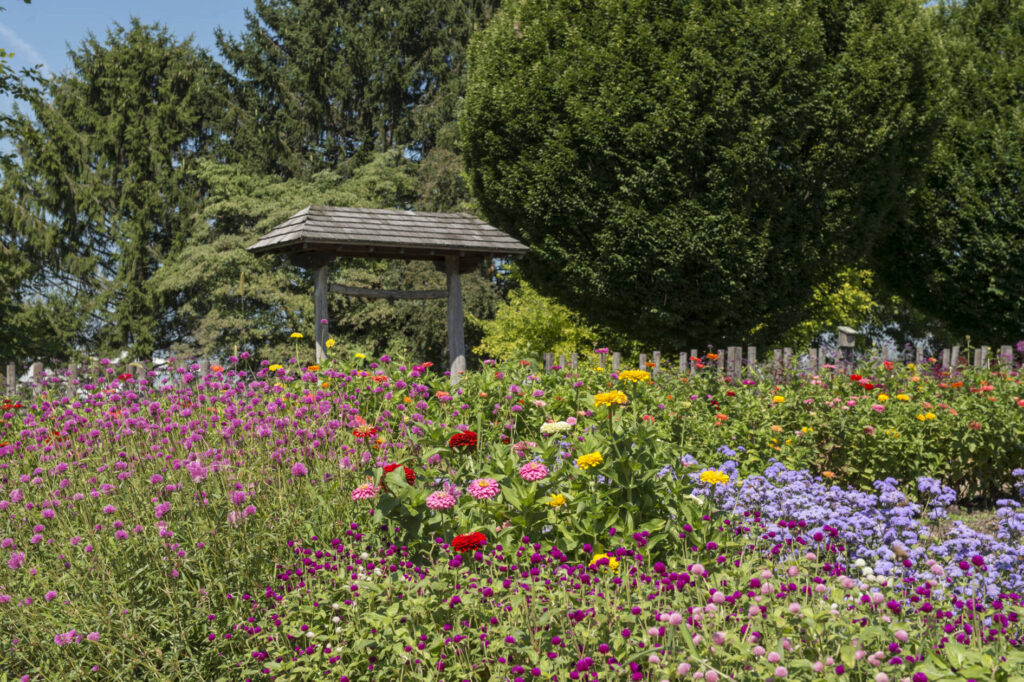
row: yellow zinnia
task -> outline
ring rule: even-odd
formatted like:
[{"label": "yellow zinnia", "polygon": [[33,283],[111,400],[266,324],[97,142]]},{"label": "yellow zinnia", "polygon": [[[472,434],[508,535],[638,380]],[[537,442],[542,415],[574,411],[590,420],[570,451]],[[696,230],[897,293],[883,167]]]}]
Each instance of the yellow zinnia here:
[{"label": "yellow zinnia", "polygon": [[936,415],[935,414],[931,412],[927,412],[924,416],[925,416],[926,420],[932,420],[936,419]]},{"label": "yellow zinnia", "polygon": [[889,396],[887,394],[881,393],[877,395],[877,400],[880,402],[884,402],[888,400],[889,400]]},{"label": "yellow zinnia", "polygon": [[780,395],[777,395],[773,397],[773,403],[780,404],[785,402],[785,397]]},{"label": "yellow zinnia", "polygon": [[603,455],[599,452],[595,451],[581,456],[576,461],[576,466],[581,469],[593,468],[598,466],[603,463]]},{"label": "yellow zinnia", "polygon": [[896,394],[895,398],[900,401],[908,401],[911,399],[908,395],[900,393],[902,394]]},{"label": "yellow zinnia", "polygon": [[729,479],[728,475],[727,475],[722,472],[714,470],[707,470],[709,471],[702,472],[700,476],[700,480],[705,483],[712,484],[724,484],[728,483]]},{"label": "yellow zinnia", "polygon": [[562,494],[557,494],[552,496],[550,500],[546,504],[554,508],[562,506],[566,504],[566,499]]},{"label": "yellow zinnia", "polygon": [[627,397],[622,391],[612,391],[598,394],[594,397],[595,406],[609,406],[617,404],[625,404],[629,401]]},{"label": "yellow zinnia", "polygon": [[616,572],[619,566],[619,562],[616,557],[603,553],[595,554],[589,563],[590,568],[594,566],[602,559],[607,559],[608,562],[606,568],[612,572]]},{"label": "yellow zinnia", "polygon": [[290,338],[295,339],[302,339],[303,337],[304,336],[300,333],[299,332],[295,332],[291,333]]},{"label": "yellow zinnia", "polygon": [[619,373],[619,379],[634,382],[646,382],[650,380],[650,373],[642,370],[626,370]]},{"label": "yellow zinnia", "polygon": [[328,339],[325,343],[326,348],[332,348],[336,343],[337,342],[333,339]]},{"label": "yellow zinnia", "polygon": [[281,369],[282,369],[282,365],[278,364],[273,364],[268,367],[269,372],[275,372]]},{"label": "yellow zinnia", "polygon": [[365,359],[366,357],[366,355],[362,353],[357,353],[353,356],[357,359]]}]

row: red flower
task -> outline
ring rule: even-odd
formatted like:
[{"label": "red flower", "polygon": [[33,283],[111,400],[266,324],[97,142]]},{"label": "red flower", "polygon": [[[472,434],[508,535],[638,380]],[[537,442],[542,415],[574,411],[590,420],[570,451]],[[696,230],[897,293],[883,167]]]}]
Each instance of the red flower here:
[{"label": "red flower", "polygon": [[[411,487],[415,482],[415,475],[414,471],[407,467],[403,467],[406,481]],[[399,464],[395,463],[384,466],[383,468],[385,475],[398,468]],[[386,491],[386,483],[382,477],[381,485]]]},{"label": "red flower", "polygon": [[865,391],[870,391],[875,388],[874,384],[873,384],[869,382],[865,382],[861,384]]},{"label": "red flower", "polygon": [[133,378],[133,375],[130,373],[123,373],[118,375],[118,379],[122,381],[126,381]]},{"label": "red flower", "polygon": [[477,435],[474,431],[468,430],[460,433],[453,434],[448,441],[448,445],[453,448],[462,447],[476,448],[478,439]]},{"label": "red flower", "polygon": [[851,374],[849,377],[851,381],[857,382],[861,380],[862,379],[861,375],[855,374]]},{"label": "red flower", "polygon": [[478,549],[486,545],[487,539],[483,533],[477,532],[465,535],[461,535],[454,537],[451,543],[452,548],[457,552],[462,553]]},{"label": "red flower", "polygon": [[358,428],[353,430],[353,435],[357,438],[372,438],[378,434],[378,428],[371,426],[367,428]]}]

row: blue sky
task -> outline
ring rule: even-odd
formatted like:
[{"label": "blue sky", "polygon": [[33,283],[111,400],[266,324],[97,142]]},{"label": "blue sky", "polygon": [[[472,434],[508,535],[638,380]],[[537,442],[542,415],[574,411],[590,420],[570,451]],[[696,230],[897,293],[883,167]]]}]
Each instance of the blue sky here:
[{"label": "blue sky", "polygon": [[162,23],[179,39],[192,34],[196,42],[216,55],[213,31],[219,26],[236,36],[244,26],[244,10],[252,6],[251,0],[33,0],[29,5],[20,0],[0,0],[6,11],[0,12],[0,48],[16,53],[11,66],[18,68],[42,63],[48,73],[59,73],[70,68],[70,61],[66,55],[68,46],[77,47],[90,31],[102,38],[113,23],[127,24],[132,16],[136,16],[145,23]]}]

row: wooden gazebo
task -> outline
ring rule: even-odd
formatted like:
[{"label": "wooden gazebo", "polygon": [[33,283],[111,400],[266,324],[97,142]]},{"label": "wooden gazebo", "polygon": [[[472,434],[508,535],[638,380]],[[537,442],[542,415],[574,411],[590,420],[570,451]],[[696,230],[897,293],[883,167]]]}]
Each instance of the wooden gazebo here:
[{"label": "wooden gazebo", "polygon": [[[453,384],[465,367],[464,326],[460,275],[471,271],[485,259],[521,256],[528,252],[528,247],[500,230],[468,214],[437,213],[321,206],[309,206],[274,228],[247,249],[254,254],[273,253],[287,255],[293,264],[315,271],[314,302],[316,357],[318,361],[325,359],[329,326],[321,322],[328,319],[327,293],[331,292],[364,297],[393,299],[448,298],[447,314],[450,368]],[[328,268],[336,257],[352,257],[434,261],[447,275],[447,290],[407,291],[381,290],[328,284]]]}]

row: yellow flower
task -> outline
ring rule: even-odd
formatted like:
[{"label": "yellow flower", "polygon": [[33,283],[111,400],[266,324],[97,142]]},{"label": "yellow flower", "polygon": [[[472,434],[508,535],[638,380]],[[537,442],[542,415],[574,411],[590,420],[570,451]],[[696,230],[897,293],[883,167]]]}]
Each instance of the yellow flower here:
[{"label": "yellow flower", "polygon": [[908,395],[900,393],[902,394],[896,394],[895,398],[900,401],[908,401],[911,399]]},{"label": "yellow flower", "polygon": [[333,339],[328,339],[325,343],[326,348],[332,348],[336,343],[337,342]]},{"label": "yellow flower", "polygon": [[603,367],[597,366],[596,365],[593,369],[593,371],[602,372],[604,372],[605,371]]},{"label": "yellow flower", "polygon": [[303,337],[304,336],[300,333],[299,332],[295,332],[291,333],[290,338],[295,339],[302,339]]},{"label": "yellow flower", "polygon": [[646,382],[650,380],[650,373],[642,370],[626,370],[619,373],[619,379],[634,382]]},{"label": "yellow flower", "polygon": [[926,416],[923,414],[918,414],[917,416],[916,414],[916,419],[920,421],[924,421],[926,420]]},{"label": "yellow flower", "polygon": [[365,359],[366,357],[366,355],[362,353],[357,353],[353,356],[357,359]]},{"label": "yellow flower", "polygon": [[268,367],[269,372],[275,372],[281,369],[282,369],[282,365],[278,364],[273,364]]},{"label": "yellow flower", "polygon": [[604,462],[603,457],[600,452],[595,451],[581,456],[576,461],[576,466],[581,469],[595,468]]},{"label": "yellow flower", "polygon": [[[606,568],[612,572],[616,572],[620,563],[614,556],[610,556],[601,552],[600,554],[595,554],[589,563],[589,566],[593,567],[602,559],[607,559],[608,562]],[[601,568],[605,568],[603,564]]]},{"label": "yellow flower", "polygon": [[552,496],[550,500],[546,504],[554,508],[562,506],[566,504],[566,499],[562,494],[557,494]]},{"label": "yellow flower", "polygon": [[595,406],[610,406],[616,404],[626,404],[628,401],[627,397],[622,391],[613,391],[597,394],[594,398]]},{"label": "yellow flower", "polygon": [[881,393],[877,395],[877,400],[880,402],[884,402],[888,400],[889,400],[889,396],[887,394]]},{"label": "yellow flower", "polygon": [[725,484],[729,482],[729,477],[722,472],[714,470],[708,470],[700,474],[700,479],[702,482],[715,485],[720,484]]},{"label": "yellow flower", "polygon": [[907,368],[912,370],[915,369],[915,364],[913,363],[908,363],[907,366]]},{"label": "yellow flower", "polygon": [[773,397],[773,403],[780,404],[785,402],[785,397],[780,395],[777,395]]},{"label": "yellow flower", "polygon": [[932,412],[928,412],[924,415],[927,420],[932,420],[936,419],[936,415]]}]

